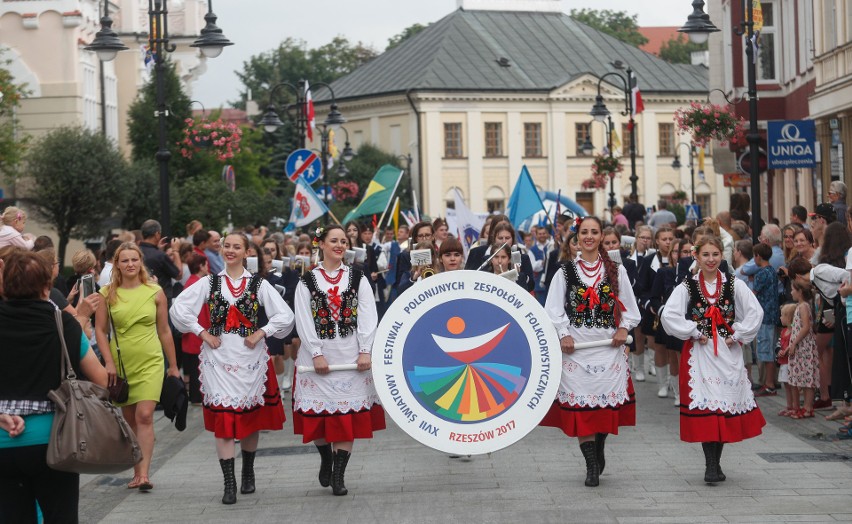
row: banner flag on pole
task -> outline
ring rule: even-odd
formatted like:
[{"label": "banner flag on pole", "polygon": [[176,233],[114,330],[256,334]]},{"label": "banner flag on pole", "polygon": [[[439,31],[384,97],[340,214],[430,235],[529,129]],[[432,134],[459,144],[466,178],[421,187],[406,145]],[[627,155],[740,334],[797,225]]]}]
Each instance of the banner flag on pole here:
[{"label": "banner flag on pole", "polygon": [[638,86],[638,80],[635,73],[631,73],[631,86],[632,106],[633,110],[631,116],[633,118],[644,111],[644,104],[642,98],[641,93]]},{"label": "banner flag on pole", "polygon": [[462,196],[457,189],[455,189],[454,200],[458,233],[458,237],[462,244],[466,256],[471,247],[475,245],[479,239],[480,232],[484,224],[484,220],[472,212],[466,205]]},{"label": "banner flag on pole", "polygon": [[531,176],[525,164],[511,195],[508,206],[509,210],[508,217],[514,228],[518,228],[525,220],[536,213],[545,209]]},{"label": "banner flag on pole", "polygon": [[315,128],[315,112],[310,89],[308,81],[305,81],[305,104],[304,111],[307,124],[306,129],[307,136],[310,141],[313,141],[313,131]]},{"label": "banner flag on pole", "polygon": [[403,173],[402,170],[392,165],[386,164],[380,168],[371,181],[366,190],[359,204],[344,217],[343,223],[347,223],[351,220],[361,217],[374,214],[384,214],[390,204]]},{"label": "banner flag on pole", "polygon": [[325,215],[329,210],[312,188],[301,176],[296,182],[296,189],[293,200],[292,210],[289,222],[297,227],[302,227]]}]

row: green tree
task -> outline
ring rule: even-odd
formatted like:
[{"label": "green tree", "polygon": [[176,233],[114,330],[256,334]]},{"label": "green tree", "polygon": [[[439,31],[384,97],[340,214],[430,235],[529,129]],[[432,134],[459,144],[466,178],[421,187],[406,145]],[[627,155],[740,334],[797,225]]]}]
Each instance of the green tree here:
[{"label": "green tree", "polygon": [[582,8],[584,9],[572,9],[569,16],[577,21],[614,37],[636,47],[646,44],[648,40],[639,32],[638,15],[629,15],[626,11],[602,10]]},{"label": "green tree", "polygon": [[123,183],[127,169],[127,163],[114,144],[101,134],[87,129],[63,127],[49,132],[32,149],[26,157],[28,176],[32,181],[27,193],[33,200],[32,207],[36,215],[54,228],[59,237],[58,250],[59,260],[64,260],[68,241],[72,238],[84,238],[102,233],[104,221],[112,217],[121,203],[116,197],[126,190]]},{"label": "green tree", "polygon": [[[244,108],[248,94],[263,107],[269,100],[269,90],[280,82],[288,82],[295,85],[302,79],[306,79],[311,83],[329,83],[353,71],[376,56],[376,51],[360,42],[353,44],[345,37],[337,36],[329,43],[314,49],[308,49],[304,41],[288,38],[281,42],[277,48],[253,56],[243,64],[243,70],[237,74],[245,89],[239,101],[231,103],[235,107]],[[276,91],[276,99],[272,101],[281,110],[296,99],[291,89],[283,88]]]},{"label": "green tree", "polygon": [[691,64],[691,53],[699,51],[706,51],[708,48],[708,43],[696,44],[692,42],[682,34],[677,35],[661,45],[659,56],[664,60],[670,63],[681,64]]},{"label": "green tree", "polygon": [[400,33],[392,37],[388,40],[388,44],[386,51],[396,47],[404,41],[409,39],[428,27],[418,23],[415,23],[405,29]]},{"label": "green tree", "polygon": [[8,177],[13,178],[17,167],[21,160],[28,140],[27,137],[20,137],[16,131],[17,121],[14,110],[19,107],[21,98],[27,95],[26,85],[17,84],[10,71],[3,66],[12,62],[8,59],[3,59],[3,50],[0,48],[0,174],[4,174]]}]

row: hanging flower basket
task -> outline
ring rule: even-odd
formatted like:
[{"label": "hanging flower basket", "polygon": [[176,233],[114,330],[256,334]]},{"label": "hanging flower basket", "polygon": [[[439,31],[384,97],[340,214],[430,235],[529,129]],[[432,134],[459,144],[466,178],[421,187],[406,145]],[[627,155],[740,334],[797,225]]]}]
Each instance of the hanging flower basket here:
[{"label": "hanging flower basket", "polygon": [[359,199],[359,188],[357,182],[351,181],[340,181],[332,186],[332,190],[335,200],[344,202]]},{"label": "hanging flower basket", "polygon": [[689,108],[678,109],[675,113],[675,121],[681,133],[688,133],[692,135],[695,145],[703,148],[712,140],[719,140],[723,146],[730,144],[736,145],[745,143],[745,119],[732,113],[730,106],[721,106],[708,103],[704,104],[693,102]]},{"label": "hanging flower basket", "polygon": [[242,135],[242,130],[237,124],[225,122],[221,119],[210,121],[204,119],[196,120],[188,117],[185,121],[186,126],[183,131],[184,137],[179,143],[181,155],[189,159],[203,150],[209,154],[215,155],[218,161],[226,162],[241,151],[240,146]]},{"label": "hanging flower basket", "polygon": [[618,173],[623,172],[623,167],[619,159],[605,155],[597,155],[594,160],[591,169],[592,177],[582,182],[581,186],[585,189],[605,189],[610,180]]}]

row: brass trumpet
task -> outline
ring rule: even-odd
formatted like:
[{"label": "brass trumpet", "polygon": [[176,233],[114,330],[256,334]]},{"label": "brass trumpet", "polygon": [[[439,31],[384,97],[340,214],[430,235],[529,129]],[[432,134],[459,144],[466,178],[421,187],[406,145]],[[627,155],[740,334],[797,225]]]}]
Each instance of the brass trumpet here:
[{"label": "brass trumpet", "polygon": [[428,266],[423,266],[423,268],[420,273],[420,277],[424,279],[435,275],[436,273],[435,269],[430,265],[426,265]]}]

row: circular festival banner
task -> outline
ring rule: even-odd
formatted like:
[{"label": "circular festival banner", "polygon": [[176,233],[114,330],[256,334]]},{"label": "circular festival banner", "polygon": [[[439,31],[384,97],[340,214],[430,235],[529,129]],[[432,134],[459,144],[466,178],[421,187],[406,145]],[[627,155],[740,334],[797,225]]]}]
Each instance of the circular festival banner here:
[{"label": "circular festival banner", "polygon": [[536,427],[547,412],[556,396],[561,374],[561,356],[558,336],[544,309],[530,293],[505,278],[485,272],[461,270],[437,274],[417,283],[392,303],[379,326],[373,348],[372,368],[375,385],[384,408],[397,425],[417,441],[439,451],[461,454],[480,454],[499,450],[519,440]]}]

